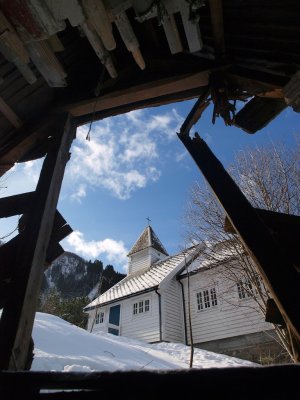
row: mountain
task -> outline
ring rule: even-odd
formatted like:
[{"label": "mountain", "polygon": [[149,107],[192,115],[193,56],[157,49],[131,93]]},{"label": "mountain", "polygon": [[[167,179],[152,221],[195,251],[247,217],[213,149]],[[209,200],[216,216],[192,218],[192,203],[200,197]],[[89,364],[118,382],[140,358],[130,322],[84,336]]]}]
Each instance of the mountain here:
[{"label": "mountain", "polygon": [[117,272],[114,270],[113,266],[108,265],[104,268],[102,262],[98,260],[92,261],[86,261],[74,253],[66,252],[64,254],[54,261],[51,266],[45,270],[41,293],[44,298],[50,291],[57,291],[62,299],[68,299],[76,297],[83,297],[87,296],[91,299],[95,298],[99,292],[99,286],[100,280],[102,281],[101,290],[101,294],[112,286],[125,277],[125,275]]}]

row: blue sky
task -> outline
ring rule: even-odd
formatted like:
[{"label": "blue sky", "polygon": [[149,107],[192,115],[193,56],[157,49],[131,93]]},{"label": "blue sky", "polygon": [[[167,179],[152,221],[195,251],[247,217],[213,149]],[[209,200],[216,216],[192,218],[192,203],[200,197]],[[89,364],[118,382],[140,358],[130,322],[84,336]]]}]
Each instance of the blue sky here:
[{"label": "blue sky", "polygon": [[[86,259],[101,259],[105,265],[111,264],[121,272],[125,272],[127,261],[126,255],[147,224],[146,218],[150,217],[152,227],[170,254],[174,254],[182,248],[184,227],[183,220],[184,210],[190,188],[196,180],[203,179],[200,172],[176,135],[183,121],[193,105],[194,100],[165,106],[137,111],[93,123],[90,136],[90,141],[86,140],[88,126],[78,128],[77,137],[72,146],[72,155],[67,167],[58,206],[59,210],[75,232],[62,242],[64,249],[74,252]],[[250,135],[240,129],[233,127],[226,127],[221,119],[217,119],[215,126],[211,124],[212,108],[206,110],[198,124],[192,129],[197,130],[223,164],[227,167],[232,161],[236,152],[250,146],[259,146],[270,142],[279,140],[291,145],[295,136],[299,135],[300,115],[288,108],[265,128],[254,135]],[[39,175],[41,160],[16,166],[0,180],[0,197],[34,190]],[[15,230],[17,222],[16,217],[0,220],[0,238]]]}]

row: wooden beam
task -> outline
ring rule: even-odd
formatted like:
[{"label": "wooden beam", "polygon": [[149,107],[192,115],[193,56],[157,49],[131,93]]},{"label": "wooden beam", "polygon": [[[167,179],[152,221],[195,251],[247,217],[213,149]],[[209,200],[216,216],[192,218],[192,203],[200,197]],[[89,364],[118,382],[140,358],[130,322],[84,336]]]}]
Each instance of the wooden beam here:
[{"label": "wooden beam", "polygon": [[50,246],[52,242],[58,242],[62,240],[73,232],[73,230],[70,226],[70,225],[67,224],[63,226],[56,230],[54,228],[53,230],[50,241]]},{"label": "wooden beam", "polygon": [[[191,155],[215,194],[220,203],[224,209],[232,225],[239,235],[247,251],[254,261],[263,280],[291,332],[295,345],[295,357],[299,362],[300,336],[300,324],[299,301],[300,285],[299,276],[287,254],[284,253],[278,244],[273,239],[268,229],[258,216],[253,208],[228,173],[203,140],[197,135],[192,139],[187,135],[179,137]],[[284,269],[281,267],[285,265]]]},{"label": "wooden beam", "polygon": [[[111,398],[115,399],[126,398],[133,400],[160,398],[164,397],[157,393],[182,393],[184,388],[189,388],[189,394],[184,394],[187,400],[193,399],[200,386],[203,393],[212,393],[213,399],[237,400],[272,399],[276,400],[283,399],[296,399],[299,385],[300,364],[295,364],[253,366],[180,369],[176,370],[155,371],[147,370],[103,372],[78,372],[34,371],[10,373],[6,371],[0,372],[0,384],[4,399],[17,399],[28,398],[38,400],[87,400]],[[147,388],[147,393],[145,396],[145,388]]]},{"label": "wooden beam", "polygon": [[76,118],[78,126],[88,123],[92,120],[93,121],[101,120],[105,118],[126,113],[133,110],[141,109],[150,107],[154,107],[163,105],[182,101],[196,98],[202,95],[206,87],[199,87],[197,88],[191,89],[183,92],[161,96],[156,97],[155,99],[141,100],[137,102],[132,103],[119,106],[114,108],[96,112],[91,114],[84,115]]},{"label": "wooden beam", "polygon": [[[300,249],[299,245],[300,241],[300,216],[287,214],[255,208],[254,209],[256,213],[270,230],[274,238],[286,252],[295,266],[300,266]],[[228,217],[226,215],[224,223],[224,231],[230,233],[237,234]],[[283,269],[286,265],[282,265]]]},{"label": "wooden beam", "polygon": [[209,0],[209,2],[211,21],[213,34],[215,46],[216,55],[218,58],[222,58],[224,56],[225,52],[224,29],[223,18],[223,9],[222,0]]},{"label": "wooden beam", "polygon": [[210,72],[209,70],[187,74],[159,80],[152,82],[131,87],[123,90],[119,90],[99,97],[94,97],[78,103],[67,105],[64,109],[72,114],[73,116],[78,117],[88,114],[121,106],[123,106],[143,100],[147,100],[154,99],[158,96],[160,96],[177,93],[191,89],[208,85]]},{"label": "wooden beam", "polygon": [[30,209],[35,198],[35,191],[26,193],[10,196],[0,199],[0,218],[4,218],[22,214],[27,213]]},{"label": "wooden beam", "polygon": [[22,126],[22,122],[21,120],[13,110],[4,100],[1,96],[0,99],[0,111],[11,123],[15,128],[18,128]]},{"label": "wooden beam", "polygon": [[41,117],[39,119],[22,126],[20,129],[16,130],[8,135],[5,135],[4,140],[0,141],[0,177],[25,155],[25,154],[35,148],[36,144],[47,140],[48,136],[54,136],[56,132],[55,129],[59,120],[59,114],[52,111],[46,113]]},{"label": "wooden beam", "polygon": [[69,159],[69,150],[75,134],[75,127],[71,117],[66,120],[66,115],[61,115],[57,127],[61,133],[57,138],[56,146],[47,155],[44,161],[36,191],[37,199],[31,210],[24,232],[24,243],[16,249],[15,260],[12,266],[14,273],[10,287],[9,298],[3,310],[0,322],[0,369],[15,370],[21,370],[25,368],[37,302],[42,281],[46,253],[50,238],[59,194],[66,164]]},{"label": "wooden beam", "polygon": [[[258,215],[271,230],[282,235],[288,235],[290,241],[294,237],[296,242],[300,243],[300,216],[271,211],[257,208],[253,208]],[[231,223],[227,215],[224,222],[224,230],[230,233],[237,234]]]},{"label": "wooden beam", "polygon": [[60,244],[56,242],[52,242],[54,243],[50,243],[50,244],[47,251],[45,266],[45,269],[50,266],[53,261],[54,261],[64,253],[64,250]]}]

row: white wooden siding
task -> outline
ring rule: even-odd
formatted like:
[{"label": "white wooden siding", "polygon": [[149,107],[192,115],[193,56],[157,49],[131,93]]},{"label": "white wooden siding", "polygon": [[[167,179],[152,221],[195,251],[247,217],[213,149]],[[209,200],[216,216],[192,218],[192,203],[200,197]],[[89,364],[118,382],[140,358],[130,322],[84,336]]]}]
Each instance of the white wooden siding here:
[{"label": "white wooden siding", "polygon": [[150,247],[132,255],[129,262],[128,273],[129,274],[131,274],[143,269],[148,268],[154,263],[159,260],[163,260],[167,256],[162,253],[161,253],[157,250]]},{"label": "white wooden siding", "polygon": [[[159,312],[158,295],[154,292],[150,292],[143,295],[137,296],[124,300],[121,305],[121,335],[127,337],[145,341],[148,342],[156,342],[160,340],[159,335]],[[133,315],[133,304],[141,300],[145,300],[150,298],[150,310],[149,312]]]},{"label": "white wooden siding", "polygon": [[[158,295],[154,292],[150,292],[143,295],[133,297],[122,301],[123,302],[114,303],[98,309],[98,312],[104,312],[104,319],[103,323],[95,324],[94,322],[93,329],[93,333],[102,332],[108,332],[109,310],[111,306],[120,304],[120,316],[119,335],[148,342],[156,342],[160,340],[159,333],[159,316]],[[133,304],[141,300],[145,300],[150,299],[150,311],[135,315],[133,315]],[[90,331],[92,326],[95,315],[95,310],[91,310],[89,313],[89,317],[87,330]]]},{"label": "white wooden siding", "polygon": [[91,329],[93,333],[102,332],[107,332],[108,319],[109,315],[109,307],[102,307],[97,309],[97,313],[104,312],[104,318],[103,323],[100,323],[96,324],[95,321],[95,313],[96,313],[95,309],[88,312],[89,315],[87,329],[90,333]]},{"label": "white wooden siding", "polygon": [[166,288],[162,293],[162,314],[163,336],[163,340],[171,342],[177,342],[184,343],[184,327],[183,316],[182,303],[181,288],[179,283],[173,278],[168,284]]},{"label": "white wooden siding", "polygon": [[[258,311],[258,307],[255,301],[250,298],[239,300],[236,283],[225,279],[222,273],[222,267],[216,267],[212,269],[200,272],[190,277],[191,314],[192,322],[192,330],[194,343],[199,343],[208,341],[221,339],[273,329],[272,325],[265,322],[262,314]],[[197,311],[196,293],[203,290],[212,288],[215,287],[217,295],[218,305],[201,311]],[[188,302],[187,279],[182,280],[184,286],[186,314],[188,319]],[[188,341],[190,344],[190,333],[188,324],[187,323]]]},{"label": "white wooden siding", "polygon": [[148,249],[146,249],[138,253],[132,255],[129,264],[129,274],[131,274],[149,267],[151,262],[151,257]]}]

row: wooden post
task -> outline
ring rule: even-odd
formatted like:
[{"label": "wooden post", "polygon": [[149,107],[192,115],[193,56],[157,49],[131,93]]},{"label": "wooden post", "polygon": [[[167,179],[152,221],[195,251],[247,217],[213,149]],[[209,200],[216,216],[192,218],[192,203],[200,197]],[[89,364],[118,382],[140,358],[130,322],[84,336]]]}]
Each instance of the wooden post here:
[{"label": "wooden post", "polygon": [[211,19],[212,29],[215,47],[216,55],[217,57],[222,59],[223,56],[224,58],[225,50],[224,32],[223,19],[223,9],[222,0],[209,0],[209,3]]},{"label": "wooden post", "polygon": [[253,259],[262,277],[293,336],[295,347],[295,359],[299,359],[300,337],[300,319],[299,298],[300,288],[299,275],[288,257],[274,240],[270,232],[223,166],[215,156],[204,141],[196,134],[195,138],[191,139],[188,134],[178,135],[208,182],[226,213],[229,219],[231,224],[239,235],[246,249]]},{"label": "wooden post", "polygon": [[21,370],[25,368],[37,303],[43,275],[45,259],[54,219],[60,190],[66,164],[69,159],[69,150],[75,134],[76,126],[71,118],[65,114],[59,116],[57,127],[62,132],[56,136],[56,142],[48,153],[44,161],[36,191],[36,199],[28,215],[28,222],[22,234],[22,240],[16,251],[14,263],[11,267],[14,271],[10,288],[10,292],[0,320],[0,369],[13,370]]}]

